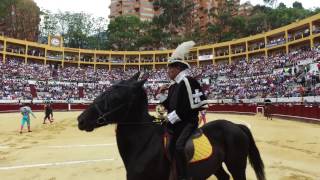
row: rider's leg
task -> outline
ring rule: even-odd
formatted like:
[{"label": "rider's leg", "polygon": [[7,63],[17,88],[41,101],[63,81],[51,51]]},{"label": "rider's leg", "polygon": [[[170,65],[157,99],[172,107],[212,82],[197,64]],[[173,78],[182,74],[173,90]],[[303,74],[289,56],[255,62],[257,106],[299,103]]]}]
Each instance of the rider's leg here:
[{"label": "rider's leg", "polygon": [[194,131],[197,127],[196,126],[192,124],[189,124],[185,126],[177,140],[176,145],[176,155],[175,153],[177,167],[178,179],[186,179],[188,178],[187,169],[187,159],[185,153],[185,145],[187,141],[190,136]]}]

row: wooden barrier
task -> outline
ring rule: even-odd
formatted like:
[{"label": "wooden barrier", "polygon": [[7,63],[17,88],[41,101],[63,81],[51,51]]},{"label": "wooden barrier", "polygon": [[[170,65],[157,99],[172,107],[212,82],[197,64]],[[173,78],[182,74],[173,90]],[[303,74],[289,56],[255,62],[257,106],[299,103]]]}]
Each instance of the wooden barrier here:
[{"label": "wooden barrier", "polygon": [[[293,105],[281,104],[271,105],[271,111],[270,109],[272,115],[282,117],[289,118],[302,119],[312,121],[316,121],[320,122],[320,106]],[[218,113],[229,113],[250,114],[256,114],[258,105],[254,104],[210,104],[208,110],[209,112]],[[56,103],[52,105],[54,110],[55,111],[63,111],[82,110],[88,107],[88,104],[74,104]],[[13,112],[18,112],[20,107],[18,104],[0,104],[0,113]],[[44,104],[32,104],[31,107],[33,111],[44,111]],[[149,110],[154,111],[157,104],[149,104]]]}]

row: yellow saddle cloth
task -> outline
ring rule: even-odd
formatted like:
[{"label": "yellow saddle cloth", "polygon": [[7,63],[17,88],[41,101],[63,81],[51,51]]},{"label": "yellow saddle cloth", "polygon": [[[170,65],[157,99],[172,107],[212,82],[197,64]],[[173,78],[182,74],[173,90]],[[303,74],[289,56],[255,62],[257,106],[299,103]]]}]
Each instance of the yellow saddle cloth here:
[{"label": "yellow saddle cloth", "polygon": [[[207,137],[202,133],[201,136],[197,137],[192,139],[193,149],[193,155],[189,162],[192,163],[204,160],[209,158],[213,153],[213,148],[209,141]],[[187,149],[186,149],[187,152],[189,150]],[[188,145],[187,146],[188,149]]]},{"label": "yellow saddle cloth", "polygon": [[[209,140],[201,131],[198,131],[193,135],[189,139],[186,144],[185,150],[189,163],[193,163],[205,160],[209,158],[213,155],[213,144],[212,146]],[[169,159],[171,159],[170,155],[168,154],[169,138],[166,134],[164,137],[164,145],[168,155],[169,155]]]}]

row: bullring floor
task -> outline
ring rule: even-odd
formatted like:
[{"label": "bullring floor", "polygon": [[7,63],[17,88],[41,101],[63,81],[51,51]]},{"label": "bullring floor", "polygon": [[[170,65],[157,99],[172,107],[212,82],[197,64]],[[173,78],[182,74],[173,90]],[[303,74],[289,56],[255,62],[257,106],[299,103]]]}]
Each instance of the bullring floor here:
[{"label": "bullring floor", "polygon": [[[125,180],[125,171],[121,160],[119,156],[115,142],[114,126],[110,126],[98,129],[92,133],[81,132],[77,128],[77,123],[75,119],[80,112],[55,112],[55,123],[52,125],[42,125],[43,113],[36,113],[37,119],[32,119],[32,133],[25,133],[21,135],[18,132],[20,117],[19,113],[0,114],[0,174],[1,180],[34,180],[38,179],[45,180],[88,180],[100,179]],[[269,121],[259,115],[255,116],[220,114],[208,114],[207,117],[211,120],[222,118],[240,123],[240,122],[249,124],[258,146],[266,167],[267,180],[290,180],[294,179],[301,180],[320,180],[320,125],[276,119]],[[251,166],[247,167],[247,175],[248,179],[255,179]],[[209,179],[216,179],[212,177]]]}]

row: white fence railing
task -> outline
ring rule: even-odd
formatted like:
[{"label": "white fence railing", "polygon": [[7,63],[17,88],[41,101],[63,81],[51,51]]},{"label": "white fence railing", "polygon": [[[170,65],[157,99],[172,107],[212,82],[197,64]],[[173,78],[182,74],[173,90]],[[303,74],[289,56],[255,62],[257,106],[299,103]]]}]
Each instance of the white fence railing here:
[{"label": "white fence railing", "polygon": [[36,104],[53,103],[59,103],[76,104],[89,104],[93,102],[94,101],[88,100],[0,100],[0,104],[11,104],[28,103]]},{"label": "white fence railing", "polygon": [[[298,103],[302,102],[315,103],[320,103],[320,96],[310,96],[306,97],[299,97],[279,98],[264,98],[246,99],[239,99],[235,101],[236,100],[230,99],[225,99],[209,100],[209,103],[215,104],[216,103],[239,103],[240,100],[244,103],[262,103],[267,99],[268,99],[273,103]],[[0,104],[11,104],[26,103],[41,104],[50,102],[51,103],[58,103],[79,104],[89,104],[93,102],[94,101],[88,100],[0,100]],[[160,102],[157,100],[150,100],[149,103],[153,104],[157,104]]]}]

